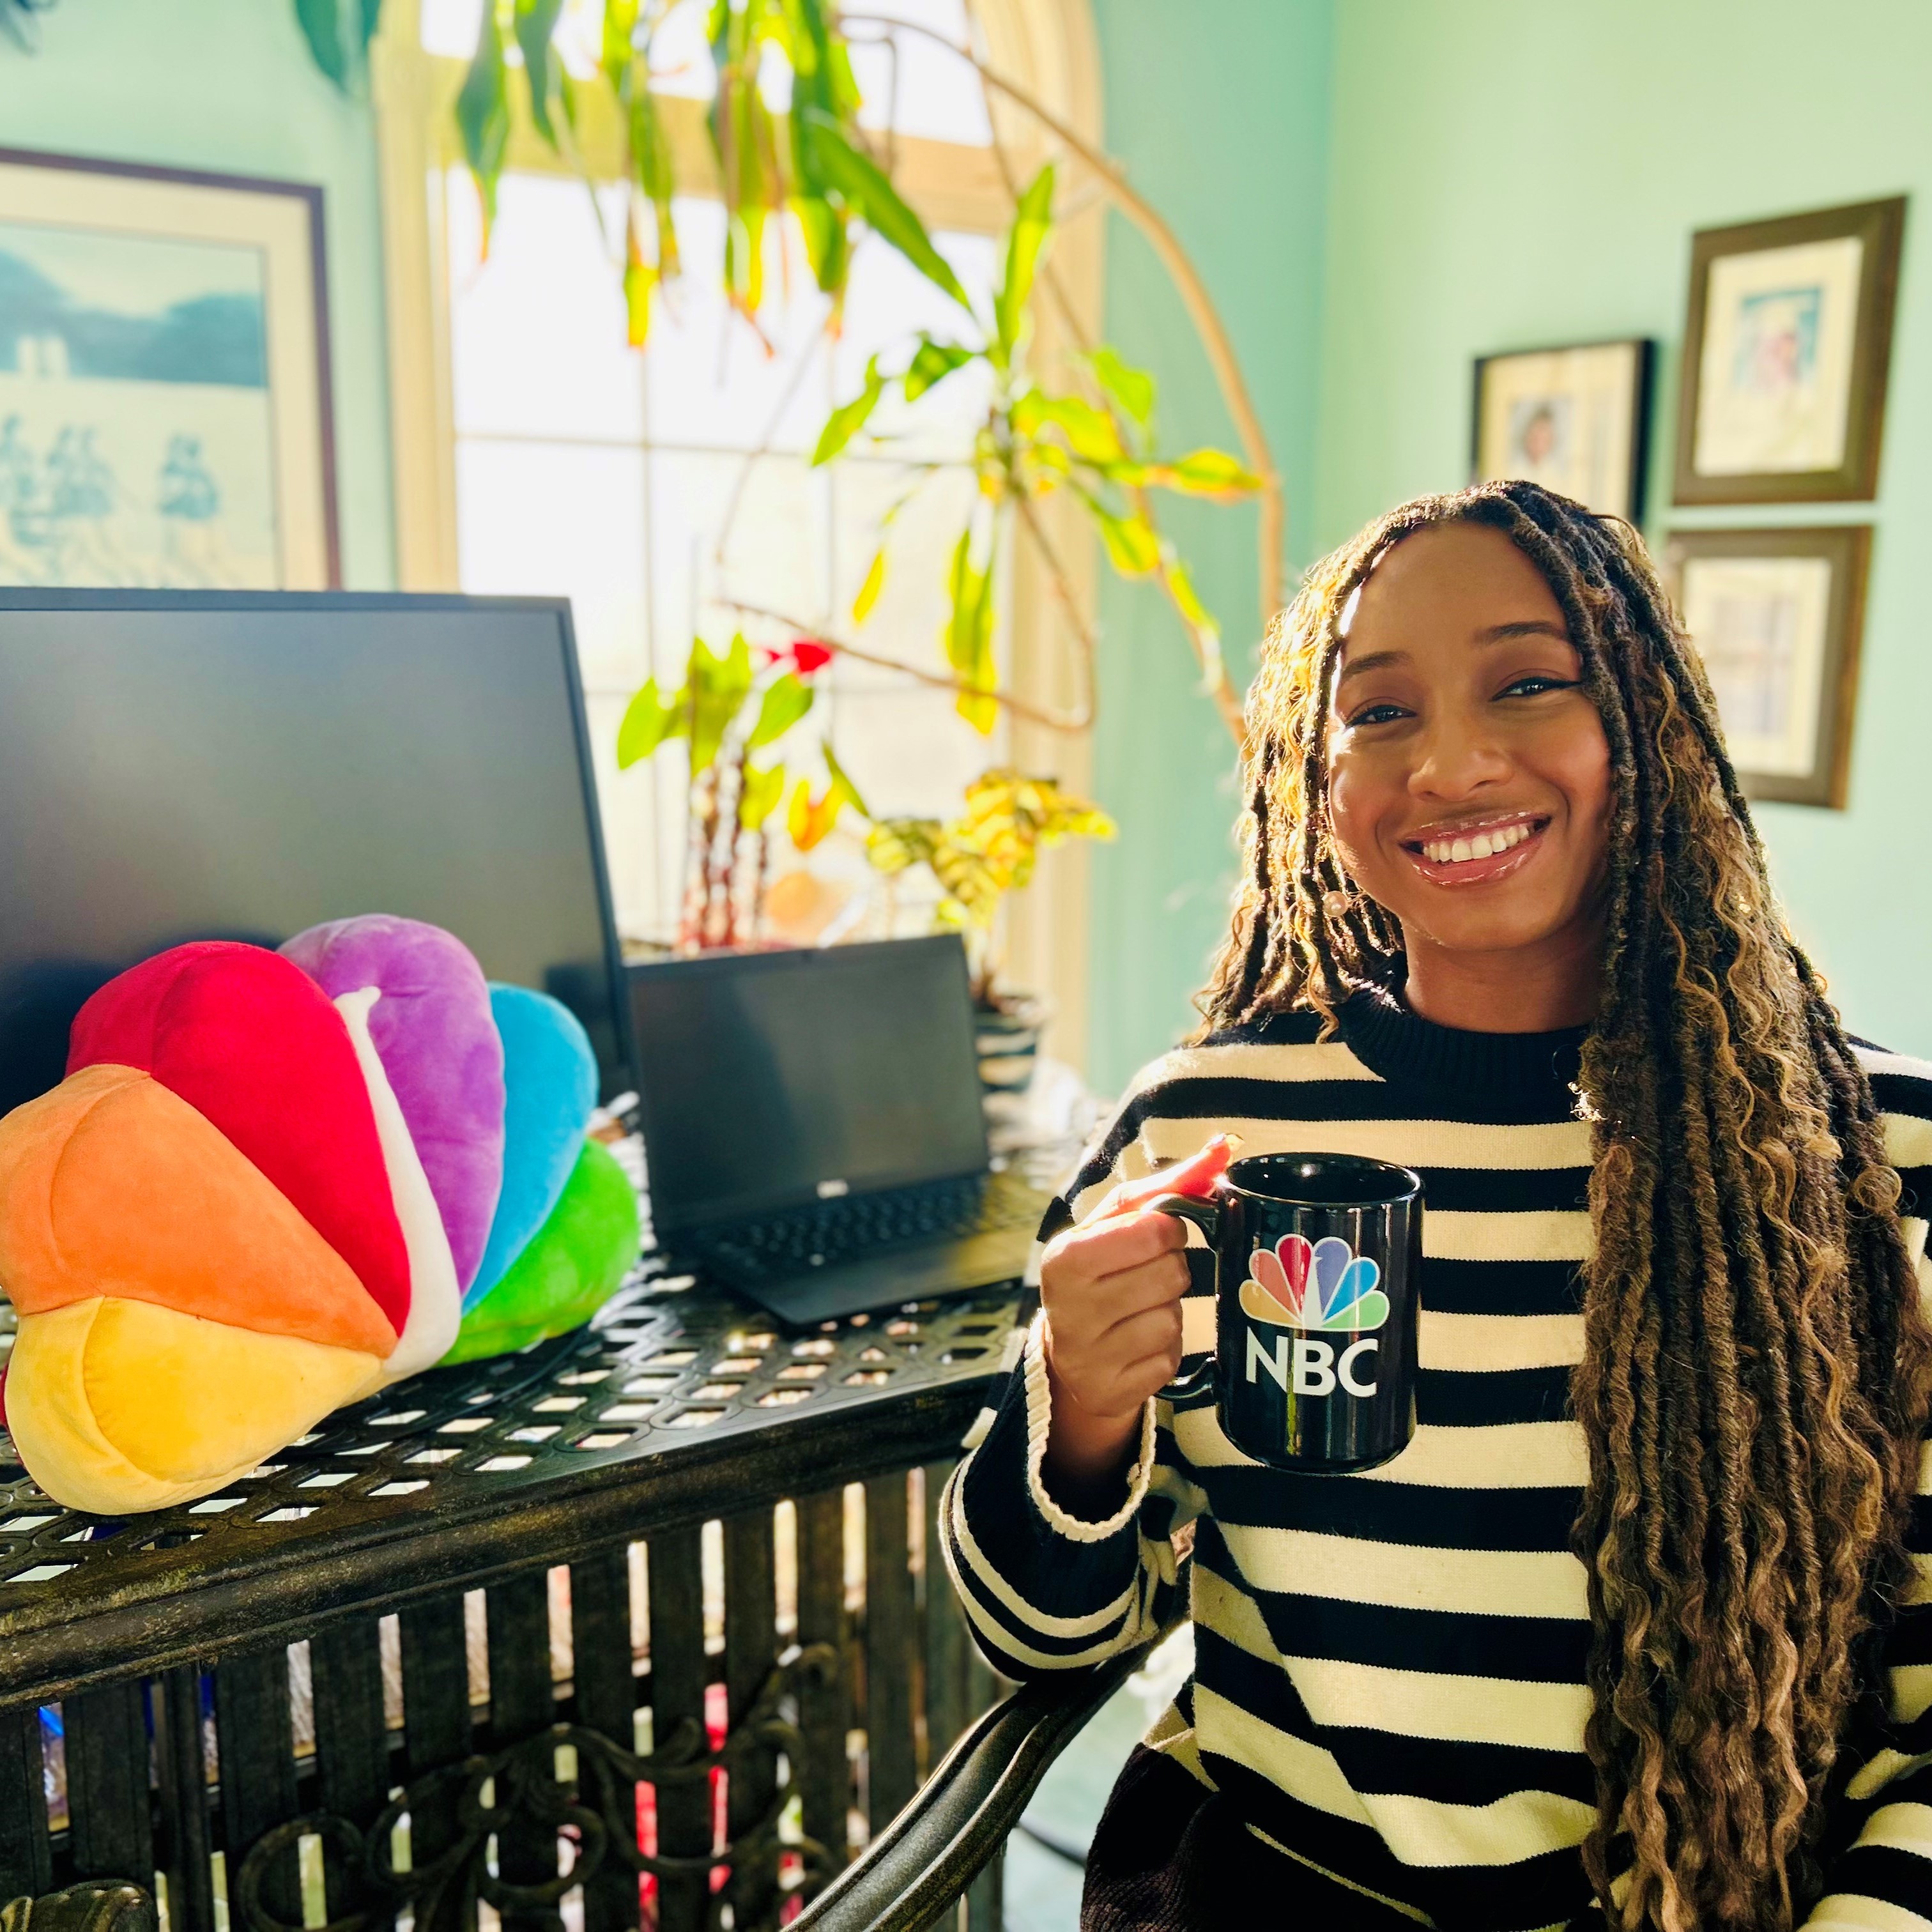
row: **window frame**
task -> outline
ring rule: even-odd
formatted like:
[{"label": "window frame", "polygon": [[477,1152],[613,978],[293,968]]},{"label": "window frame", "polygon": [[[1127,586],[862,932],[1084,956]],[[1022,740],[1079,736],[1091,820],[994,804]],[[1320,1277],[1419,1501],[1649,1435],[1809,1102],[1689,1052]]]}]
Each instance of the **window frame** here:
[{"label": "window frame", "polygon": [[[461,158],[452,112],[465,64],[422,48],[418,0],[391,0],[370,58],[382,220],[397,587],[410,591],[460,590],[454,412],[442,182]],[[1004,984],[1045,994],[1052,1011],[1046,1049],[1084,1071],[1088,1041],[1090,884],[1086,842],[1074,841],[1043,854],[1032,887],[1008,901],[1000,936]],[[1090,0],[969,0],[988,46],[991,64],[1088,142],[1100,140],[1100,64]],[[1011,207],[994,150],[901,134],[894,137],[895,183],[929,226],[994,234],[1006,226]],[[1066,706],[1077,698],[1078,665],[1054,610],[1058,593],[1030,544],[1016,543],[1009,645],[1012,688],[1038,705]],[[1089,196],[1055,237],[1053,267],[1080,334],[1100,338],[1104,232],[1100,197]],[[1010,728],[1010,757],[1022,769],[1050,772],[1071,790],[1088,793],[1093,764],[1090,734],[1066,734],[1016,718]],[[669,94],[662,98],[682,194],[715,197],[719,189],[701,100]],[[1092,536],[1071,505],[1055,496],[1039,506],[1086,623],[1094,622],[1097,558]],[[616,178],[622,152],[615,110],[602,88],[583,90],[579,148],[593,178]],[[538,138],[514,90],[514,116],[505,166],[510,171],[565,176],[574,172]],[[996,101],[995,127],[1016,172],[1028,176],[1052,150],[1028,116]],[[1035,357],[1048,369],[1073,346],[1065,322],[1042,303]]]}]

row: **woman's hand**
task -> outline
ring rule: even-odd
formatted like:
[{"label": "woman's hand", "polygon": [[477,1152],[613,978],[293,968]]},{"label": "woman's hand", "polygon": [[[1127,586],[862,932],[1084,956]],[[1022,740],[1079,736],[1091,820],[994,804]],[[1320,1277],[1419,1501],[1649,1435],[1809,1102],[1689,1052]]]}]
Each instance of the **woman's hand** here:
[{"label": "woman's hand", "polygon": [[1167,1194],[1206,1195],[1226,1168],[1233,1150],[1226,1136],[1218,1136],[1190,1159],[1114,1190],[1085,1222],[1059,1235],[1046,1249],[1041,1272],[1045,1354],[1054,1401],[1046,1462],[1052,1488],[1067,1501],[1097,1504],[1116,1483],[1139,1438],[1144,1403],[1174,1377],[1181,1360],[1181,1299],[1189,1285],[1184,1226],[1172,1216],[1148,1210],[1142,1204]]}]

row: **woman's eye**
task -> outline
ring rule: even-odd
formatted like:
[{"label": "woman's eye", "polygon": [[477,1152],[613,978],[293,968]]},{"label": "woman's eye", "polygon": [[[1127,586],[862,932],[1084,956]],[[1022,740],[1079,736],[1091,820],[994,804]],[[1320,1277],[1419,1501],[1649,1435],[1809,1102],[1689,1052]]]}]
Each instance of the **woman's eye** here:
[{"label": "woman's eye", "polygon": [[1564,679],[1547,674],[1535,674],[1520,677],[1504,687],[1500,696],[1538,695],[1550,691],[1578,688],[1578,680]]},{"label": "woman's eye", "polygon": [[1391,703],[1380,703],[1366,706],[1348,718],[1346,722],[1351,728],[1366,724],[1370,725],[1390,722],[1409,715],[1404,707]]}]

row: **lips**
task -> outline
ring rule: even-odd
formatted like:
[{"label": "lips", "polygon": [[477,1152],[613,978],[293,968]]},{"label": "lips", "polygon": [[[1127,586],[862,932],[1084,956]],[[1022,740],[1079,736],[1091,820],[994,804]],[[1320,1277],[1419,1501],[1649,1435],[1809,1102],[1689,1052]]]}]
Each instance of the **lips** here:
[{"label": "lips", "polygon": [[1431,826],[1417,836],[1400,842],[1403,851],[1418,872],[1432,883],[1450,886],[1488,883],[1513,875],[1534,856],[1550,821],[1546,814],[1518,814],[1460,825]]}]

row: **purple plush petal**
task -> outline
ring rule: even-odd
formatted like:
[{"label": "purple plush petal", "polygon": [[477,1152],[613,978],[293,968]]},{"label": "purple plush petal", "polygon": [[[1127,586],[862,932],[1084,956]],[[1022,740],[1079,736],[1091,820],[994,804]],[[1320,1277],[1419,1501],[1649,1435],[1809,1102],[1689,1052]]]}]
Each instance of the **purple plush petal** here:
[{"label": "purple plush petal", "polygon": [[449,1240],[460,1288],[472,1280],[484,1250],[502,1185],[506,1097],[503,1053],[482,971],[471,953],[451,934],[423,922],[380,914],[312,928],[290,940],[280,950],[320,984],[332,1000],[372,986],[382,994],[370,1015],[370,1035],[413,1139]]}]

